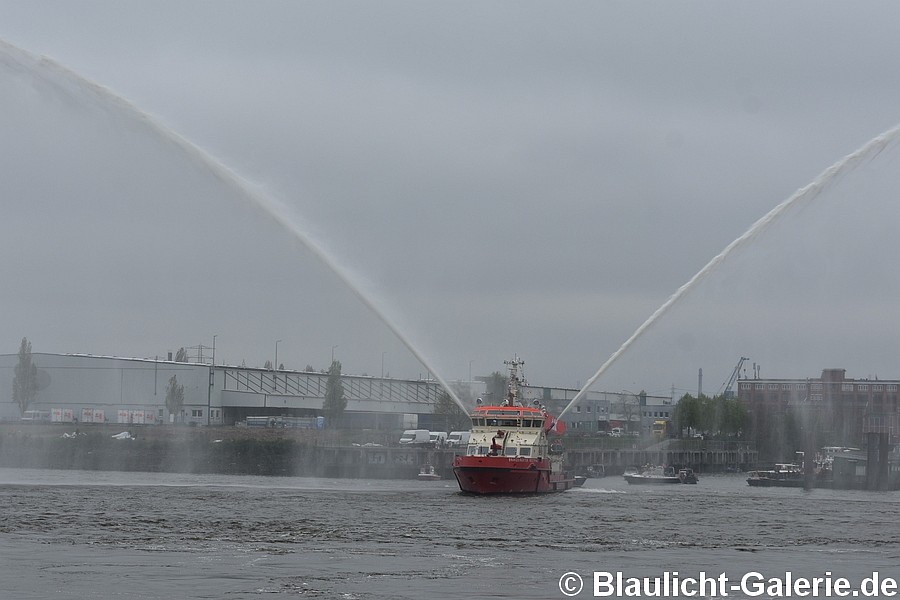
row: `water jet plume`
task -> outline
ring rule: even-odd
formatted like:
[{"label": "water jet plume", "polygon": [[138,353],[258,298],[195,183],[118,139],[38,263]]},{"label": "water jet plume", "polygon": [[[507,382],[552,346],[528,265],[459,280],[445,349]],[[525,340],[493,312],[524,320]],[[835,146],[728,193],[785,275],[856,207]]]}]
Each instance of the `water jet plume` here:
[{"label": "water jet plume", "polygon": [[583,398],[598,379],[657,321],[704,279],[718,268],[732,254],[754,241],[763,231],[776,222],[789,210],[799,208],[814,201],[820,194],[835,184],[840,177],[866,162],[871,160],[900,139],[900,125],[895,127],[877,136],[852,153],[846,156],[825,170],[810,183],[779,204],[757,221],[744,233],[733,241],[672,295],[621,345],[586,383],[560,413],[560,417],[570,410],[577,402]]},{"label": "water jet plume", "polygon": [[349,269],[340,263],[317,241],[299,225],[299,220],[284,204],[270,194],[263,193],[242,176],[200,147],[114,92],[68,69],[51,58],[38,57],[0,38],[0,65],[14,72],[25,72],[34,84],[43,84],[57,93],[65,93],[65,84],[73,85],[104,109],[112,109],[122,116],[144,125],[146,129],[169,146],[182,153],[191,163],[234,191],[266,215],[298,241],[335,274],[370,311],[375,314],[415,357],[437,380],[446,392],[464,411],[468,409],[423,353],[400,328],[378,301],[363,289]]}]

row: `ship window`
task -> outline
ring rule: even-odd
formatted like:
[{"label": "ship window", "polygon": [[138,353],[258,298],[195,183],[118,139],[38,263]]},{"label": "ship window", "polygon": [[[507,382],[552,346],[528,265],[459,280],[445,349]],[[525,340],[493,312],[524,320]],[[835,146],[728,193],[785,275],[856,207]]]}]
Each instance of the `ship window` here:
[{"label": "ship window", "polygon": [[531,419],[524,419],[523,422],[522,426],[525,427],[532,427],[532,423]]},{"label": "ship window", "polygon": [[477,453],[477,449],[478,447],[474,445],[469,445],[467,449],[467,454],[470,455],[474,455]]},{"label": "ship window", "polygon": [[507,447],[503,453],[507,456],[516,456],[518,450],[514,447]]},{"label": "ship window", "polygon": [[523,447],[519,448],[519,455],[522,456],[530,456],[531,452],[531,448],[529,447]]},{"label": "ship window", "polygon": [[488,447],[486,446],[478,446],[478,449],[477,454],[480,455],[487,455],[488,453]]},{"label": "ship window", "polygon": [[503,425],[501,426],[512,427],[518,427],[519,423],[517,419],[503,419],[501,424]]},{"label": "ship window", "polygon": [[490,426],[494,427],[498,426],[499,421],[496,419],[488,419],[487,421],[487,425]]}]

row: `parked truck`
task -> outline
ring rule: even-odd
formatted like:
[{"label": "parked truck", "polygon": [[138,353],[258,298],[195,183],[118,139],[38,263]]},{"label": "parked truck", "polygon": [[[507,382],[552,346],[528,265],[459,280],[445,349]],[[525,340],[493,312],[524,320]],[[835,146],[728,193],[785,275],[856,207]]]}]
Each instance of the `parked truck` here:
[{"label": "parked truck", "polygon": [[447,447],[465,447],[468,443],[470,435],[470,431],[453,431],[455,432],[450,432],[446,442]]},{"label": "parked truck", "polygon": [[421,445],[428,444],[430,440],[430,434],[429,430],[419,429],[413,430],[405,430],[398,441],[402,445]]},{"label": "parked truck", "polygon": [[447,432],[431,431],[429,437],[429,441],[432,445],[437,446],[442,446],[446,443],[448,436]]}]

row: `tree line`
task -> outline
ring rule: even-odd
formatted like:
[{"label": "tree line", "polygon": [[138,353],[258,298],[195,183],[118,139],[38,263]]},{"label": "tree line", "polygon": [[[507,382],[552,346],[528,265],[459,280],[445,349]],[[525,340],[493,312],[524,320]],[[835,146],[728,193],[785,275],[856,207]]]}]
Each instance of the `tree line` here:
[{"label": "tree line", "polygon": [[36,399],[38,390],[37,381],[37,367],[32,358],[32,344],[23,336],[18,353],[18,361],[14,370],[12,400],[23,414]]},{"label": "tree line", "polygon": [[730,438],[742,440],[747,432],[749,421],[747,410],[736,398],[719,395],[712,397],[702,395],[695,397],[689,394],[685,394],[676,405],[674,416],[675,428],[676,433],[683,435],[686,431],[714,438],[725,439]]}]

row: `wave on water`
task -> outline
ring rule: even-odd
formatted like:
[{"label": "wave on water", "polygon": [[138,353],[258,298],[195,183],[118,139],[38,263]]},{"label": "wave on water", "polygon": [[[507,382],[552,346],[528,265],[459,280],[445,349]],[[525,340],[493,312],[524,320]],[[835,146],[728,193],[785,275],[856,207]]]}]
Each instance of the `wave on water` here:
[{"label": "wave on water", "polygon": [[599,488],[588,488],[583,487],[579,488],[575,488],[571,491],[579,493],[586,493],[609,494],[626,494],[627,492],[623,490],[619,490]]}]

